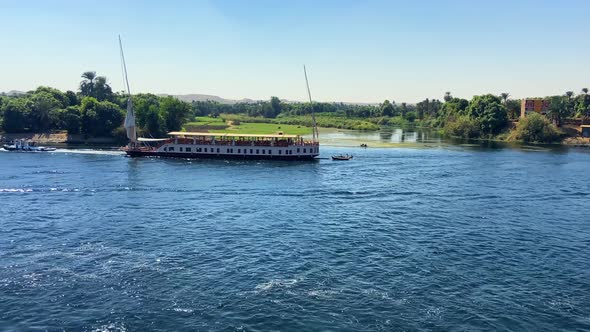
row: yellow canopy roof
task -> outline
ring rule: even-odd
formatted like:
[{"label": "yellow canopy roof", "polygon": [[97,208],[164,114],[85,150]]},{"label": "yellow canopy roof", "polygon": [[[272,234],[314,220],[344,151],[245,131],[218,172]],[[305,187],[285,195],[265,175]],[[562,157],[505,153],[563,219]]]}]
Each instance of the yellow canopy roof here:
[{"label": "yellow canopy roof", "polygon": [[299,136],[297,135],[273,134],[246,134],[224,133],[219,133],[197,132],[182,132],[177,131],[173,132],[169,132],[168,135],[173,136],[207,136],[212,137],[210,136],[221,137],[250,137],[271,138],[296,138]]}]

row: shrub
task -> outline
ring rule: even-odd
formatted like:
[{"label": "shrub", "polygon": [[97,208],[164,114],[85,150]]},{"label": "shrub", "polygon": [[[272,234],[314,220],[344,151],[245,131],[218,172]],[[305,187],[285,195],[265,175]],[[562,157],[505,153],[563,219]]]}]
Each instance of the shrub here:
[{"label": "shrub", "polygon": [[415,112],[408,112],[407,114],[406,112],[405,119],[408,120],[410,122],[414,122],[417,116]]},{"label": "shrub", "polygon": [[445,134],[456,137],[467,138],[476,138],[480,136],[481,132],[481,124],[479,120],[471,118],[467,116],[462,116],[453,121],[449,121],[445,124],[444,129]]},{"label": "shrub", "polygon": [[546,117],[536,113],[533,113],[520,120],[516,128],[512,130],[508,138],[511,141],[519,141],[541,143],[549,143],[561,141],[562,135],[557,129]]}]

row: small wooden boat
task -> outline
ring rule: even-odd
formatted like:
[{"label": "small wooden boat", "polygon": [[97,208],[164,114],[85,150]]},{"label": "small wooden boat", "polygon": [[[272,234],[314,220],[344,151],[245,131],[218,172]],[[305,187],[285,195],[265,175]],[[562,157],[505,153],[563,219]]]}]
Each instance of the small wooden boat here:
[{"label": "small wooden boat", "polygon": [[349,160],[353,158],[353,156],[351,155],[345,154],[347,155],[334,155],[332,156],[332,160],[340,160],[344,161],[345,160]]}]

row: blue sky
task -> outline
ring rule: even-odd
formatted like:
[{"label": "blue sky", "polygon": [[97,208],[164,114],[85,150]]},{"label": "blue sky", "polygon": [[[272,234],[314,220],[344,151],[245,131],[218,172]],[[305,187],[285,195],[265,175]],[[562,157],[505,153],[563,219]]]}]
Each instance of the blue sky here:
[{"label": "blue sky", "polygon": [[92,1],[56,0],[52,1],[0,0],[0,29],[2,36],[0,51],[0,91],[33,89],[39,85],[76,90],[82,71],[93,70],[107,77],[115,90],[123,89],[117,40],[118,33],[123,38],[132,92],[145,92],[178,94],[197,93],[218,95],[227,98],[266,99],[273,95],[292,100],[304,100],[306,96],[302,65],[307,64],[314,99],[320,101],[377,102],[387,99],[399,102],[416,102],[425,98],[441,98],[446,90],[467,99],[477,94],[509,92],[513,97],[542,96],[590,87],[590,1],[579,0],[415,1],[278,0],[250,1]]}]

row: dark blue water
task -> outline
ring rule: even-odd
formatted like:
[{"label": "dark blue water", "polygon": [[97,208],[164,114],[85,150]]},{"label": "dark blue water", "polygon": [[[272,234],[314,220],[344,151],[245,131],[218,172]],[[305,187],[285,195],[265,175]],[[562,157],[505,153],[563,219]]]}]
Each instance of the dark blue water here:
[{"label": "dark blue water", "polygon": [[0,330],[140,331],[144,330],[261,331],[345,330],[350,331],[581,331],[590,329],[590,153],[582,151],[536,152],[513,150],[486,150],[461,147],[438,149],[341,149],[322,147],[323,157],[339,152],[354,152],[355,158],[348,162],[322,161],[307,163],[130,159],[119,155],[92,153],[0,153]]}]

